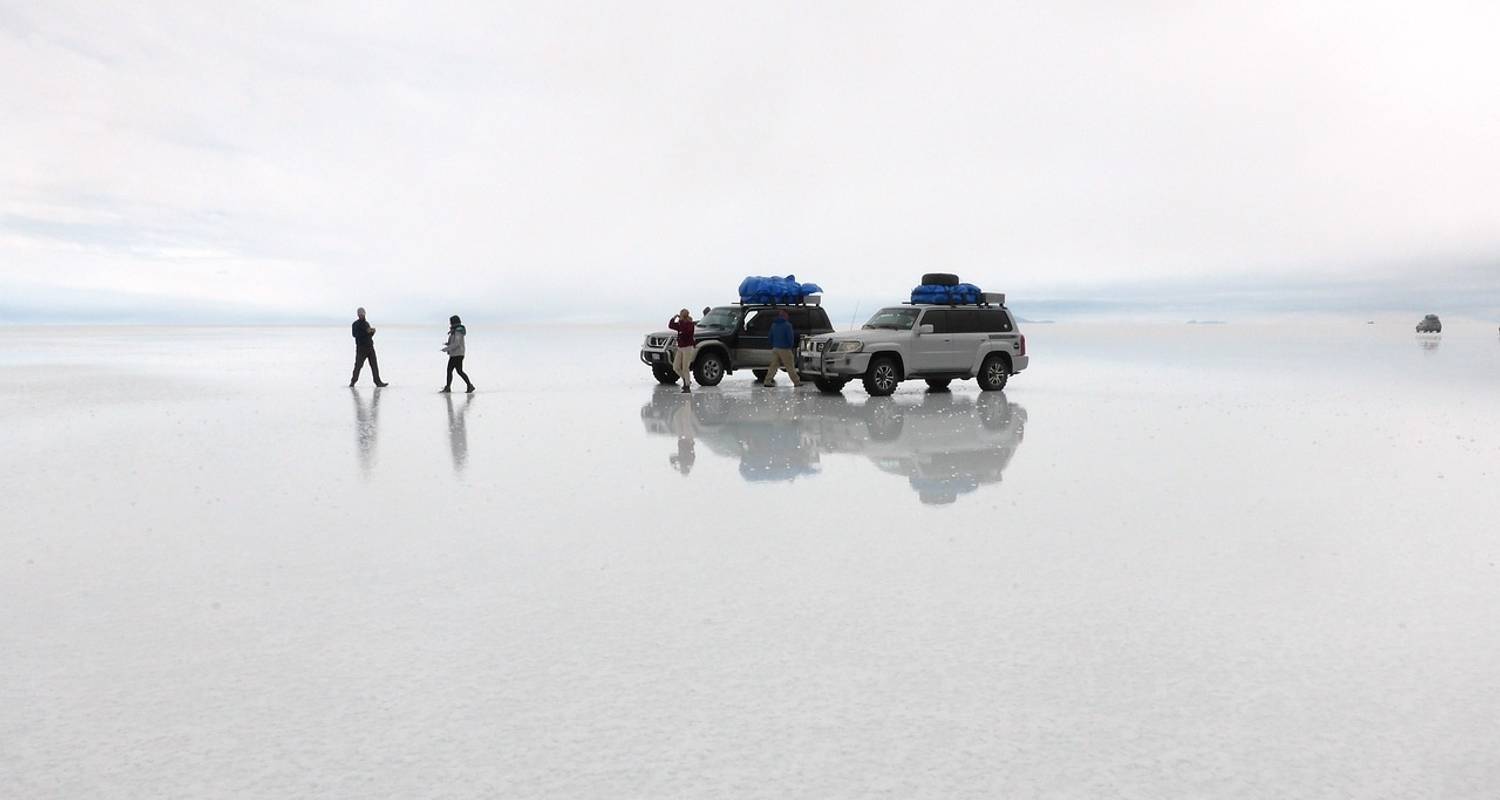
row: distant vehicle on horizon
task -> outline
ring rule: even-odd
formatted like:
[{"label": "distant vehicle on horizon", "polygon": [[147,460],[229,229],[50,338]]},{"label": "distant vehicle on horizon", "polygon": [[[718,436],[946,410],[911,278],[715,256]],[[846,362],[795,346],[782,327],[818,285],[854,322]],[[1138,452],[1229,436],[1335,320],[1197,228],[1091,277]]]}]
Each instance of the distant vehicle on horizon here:
[{"label": "distant vehicle on horizon", "polygon": [[1438,316],[1434,314],[1427,314],[1416,326],[1415,330],[1419,333],[1441,333],[1442,329],[1442,325]]}]

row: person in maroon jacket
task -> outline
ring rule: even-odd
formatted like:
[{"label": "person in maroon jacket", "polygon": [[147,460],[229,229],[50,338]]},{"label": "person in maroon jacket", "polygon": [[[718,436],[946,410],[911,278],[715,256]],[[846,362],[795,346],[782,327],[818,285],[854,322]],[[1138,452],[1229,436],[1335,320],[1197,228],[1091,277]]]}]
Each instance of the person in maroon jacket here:
[{"label": "person in maroon jacket", "polygon": [[696,352],[695,333],[695,323],[688,309],[683,307],[668,323],[669,328],[677,332],[677,347],[673,361],[673,368],[683,380],[682,393],[690,392],[690,372]]}]

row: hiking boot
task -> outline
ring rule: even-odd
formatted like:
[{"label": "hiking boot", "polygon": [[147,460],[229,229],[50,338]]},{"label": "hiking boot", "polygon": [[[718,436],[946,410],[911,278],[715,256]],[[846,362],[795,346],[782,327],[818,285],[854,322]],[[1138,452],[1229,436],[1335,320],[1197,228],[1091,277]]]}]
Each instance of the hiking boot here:
[{"label": "hiking boot", "polygon": [[466,393],[473,393],[477,390],[475,386],[471,385],[466,389]]},{"label": "hiking boot", "polygon": [[377,387],[385,387],[389,385],[388,383],[384,382],[378,382],[374,385]]}]

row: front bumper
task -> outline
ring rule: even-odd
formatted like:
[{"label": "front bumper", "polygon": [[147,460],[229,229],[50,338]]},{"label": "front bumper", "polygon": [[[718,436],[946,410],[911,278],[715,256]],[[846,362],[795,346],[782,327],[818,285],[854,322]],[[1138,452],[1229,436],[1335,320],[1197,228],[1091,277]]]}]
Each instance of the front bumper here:
[{"label": "front bumper", "polygon": [[860,352],[847,353],[827,352],[821,353],[803,348],[799,353],[800,362],[799,371],[804,376],[836,378],[850,378],[863,375],[867,370],[871,354]]},{"label": "front bumper", "polygon": [[651,367],[664,366],[669,368],[672,366],[675,349],[671,347],[661,348],[642,347],[639,354],[640,361],[644,364]]}]

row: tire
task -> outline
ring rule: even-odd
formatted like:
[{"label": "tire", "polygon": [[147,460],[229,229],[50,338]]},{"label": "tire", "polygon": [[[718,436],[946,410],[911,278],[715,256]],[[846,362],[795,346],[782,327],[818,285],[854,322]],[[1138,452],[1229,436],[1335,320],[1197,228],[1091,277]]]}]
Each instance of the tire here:
[{"label": "tire", "polygon": [[990,354],[982,364],[976,380],[983,391],[999,391],[1004,389],[1007,383],[1010,372],[1010,363],[1002,354]]},{"label": "tire", "polygon": [[927,379],[926,382],[931,392],[945,392],[949,391],[949,386],[952,379]]},{"label": "tire", "polygon": [[828,394],[840,394],[848,381],[843,380],[822,378],[815,378],[814,382],[817,388],[822,392]]},{"label": "tire", "polygon": [[756,382],[760,383],[764,383],[768,371],[764,369],[751,370]]},{"label": "tire", "polygon": [[958,285],[960,281],[957,275],[946,273],[929,273],[923,275],[922,284],[927,285],[954,286]]},{"label": "tire", "polygon": [[653,366],[652,371],[654,376],[658,382],[664,385],[669,385],[674,384],[680,381],[680,376],[670,367]]},{"label": "tire", "polygon": [[871,361],[862,380],[864,387],[869,395],[877,397],[887,396],[893,393],[901,380],[899,368],[895,359],[889,356],[878,356]]},{"label": "tire", "polygon": [[728,366],[723,355],[716,350],[710,350],[698,356],[692,370],[694,378],[700,386],[709,387],[718,386],[727,372]]}]

